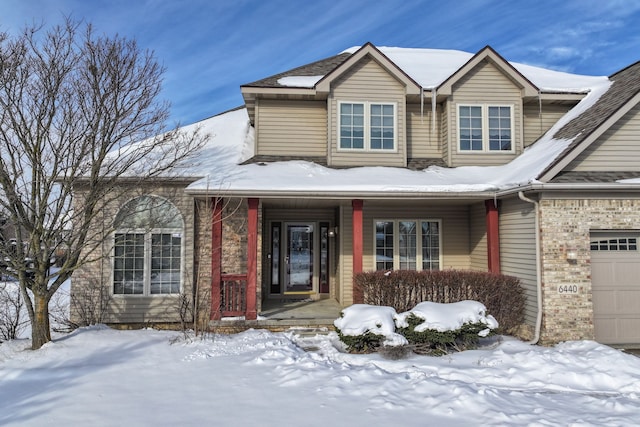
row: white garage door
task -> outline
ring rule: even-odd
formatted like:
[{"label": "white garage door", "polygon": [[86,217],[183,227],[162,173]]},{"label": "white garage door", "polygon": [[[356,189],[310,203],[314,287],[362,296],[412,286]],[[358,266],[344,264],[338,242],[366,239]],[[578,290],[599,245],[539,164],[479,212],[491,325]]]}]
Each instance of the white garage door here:
[{"label": "white garage door", "polygon": [[640,238],[640,233],[611,234],[591,233],[591,259],[595,338],[598,342],[608,344],[640,344],[640,251],[638,245]]}]

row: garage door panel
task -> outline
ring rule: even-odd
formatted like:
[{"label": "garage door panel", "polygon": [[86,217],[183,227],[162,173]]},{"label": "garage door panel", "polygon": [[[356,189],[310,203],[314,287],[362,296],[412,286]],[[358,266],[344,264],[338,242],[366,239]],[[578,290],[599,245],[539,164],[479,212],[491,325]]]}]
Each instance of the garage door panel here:
[{"label": "garage door panel", "polygon": [[640,318],[637,317],[633,318],[625,319],[623,318],[618,320],[617,330],[620,338],[624,340],[623,342],[629,343],[632,342],[640,342]]},{"label": "garage door panel", "polygon": [[592,270],[591,274],[592,278],[592,282],[603,282],[608,281],[614,276],[613,269],[613,265],[608,261],[597,261],[592,259],[591,266]]},{"label": "garage door panel", "polygon": [[[615,311],[616,307],[616,301],[614,293],[610,291],[593,290],[594,313],[611,313]],[[599,307],[595,310],[595,306]]]},{"label": "garage door panel", "polygon": [[640,240],[640,234],[636,231],[625,233],[613,233],[606,235],[599,233],[592,233],[591,242],[591,272],[594,318],[594,328],[596,341],[607,344],[640,344],[640,253],[636,245]]},{"label": "garage door panel", "polygon": [[606,344],[614,342],[618,334],[617,329],[617,324],[616,319],[600,317],[594,317],[594,328],[595,336],[597,341]]},{"label": "garage door panel", "polygon": [[633,289],[634,290],[622,290],[616,292],[616,302],[617,310],[619,314],[635,314],[640,312],[640,291]]}]

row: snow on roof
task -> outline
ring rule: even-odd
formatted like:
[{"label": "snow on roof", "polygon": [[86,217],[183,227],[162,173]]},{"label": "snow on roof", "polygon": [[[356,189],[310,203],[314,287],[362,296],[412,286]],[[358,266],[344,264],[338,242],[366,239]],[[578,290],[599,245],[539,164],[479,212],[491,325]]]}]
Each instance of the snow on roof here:
[{"label": "snow on roof", "polygon": [[490,192],[530,183],[571,143],[571,139],[554,139],[553,135],[559,128],[594,104],[609,87],[610,81],[594,85],[590,93],[539,140],[511,162],[500,166],[471,166],[448,168],[433,166],[421,171],[390,167],[357,167],[345,169],[334,169],[305,161],[292,161],[239,165],[253,154],[254,135],[246,109],[237,110],[216,116],[190,126],[199,126],[211,135],[211,139],[185,169],[191,177],[201,177],[187,188],[194,192],[224,192],[228,194],[243,194],[254,193],[258,195],[269,193],[336,196],[353,194],[390,196],[409,195],[417,196],[424,193],[449,193]]},{"label": "snow on roof", "polygon": [[278,79],[277,83],[283,86],[299,87],[310,88],[314,86],[320,80],[325,76],[322,75],[317,75],[313,76],[291,76],[285,77]]},{"label": "snow on roof", "polygon": [[[436,88],[472,58],[474,54],[457,50],[389,47],[377,47],[379,50],[421,86],[428,90]],[[587,76],[567,73],[519,63],[508,62],[542,91],[549,92],[585,92],[607,80],[607,76]],[[278,83],[284,86],[312,88],[323,76],[288,76],[279,79]],[[342,52],[353,54],[362,46],[354,46]]]}]

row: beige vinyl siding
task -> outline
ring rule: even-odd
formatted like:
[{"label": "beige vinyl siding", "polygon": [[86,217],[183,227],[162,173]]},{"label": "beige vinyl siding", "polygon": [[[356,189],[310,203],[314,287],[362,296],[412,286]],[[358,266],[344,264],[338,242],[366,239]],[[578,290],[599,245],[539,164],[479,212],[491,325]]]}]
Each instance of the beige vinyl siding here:
[{"label": "beige vinyl siding", "polygon": [[442,158],[441,146],[439,141],[441,114],[440,108],[436,108],[436,115],[435,130],[433,127],[433,114],[431,102],[427,100],[424,105],[418,104],[407,104],[407,146],[408,158]]},{"label": "beige vinyl siding", "polygon": [[421,205],[408,205],[389,207],[369,204],[365,203],[364,212],[364,242],[363,249],[364,253],[363,266],[364,270],[375,270],[375,251],[374,246],[375,220],[412,220],[441,220],[442,256],[442,262],[441,269],[470,269],[469,244],[469,211],[467,206],[448,207]]},{"label": "beige vinyl siding", "polygon": [[447,165],[447,166],[451,166],[451,146],[453,143],[451,140],[451,135],[449,131],[449,119],[450,103],[446,101],[442,105],[441,124],[441,139],[443,148],[442,151],[442,157]]},{"label": "beige vinyl siding", "polygon": [[261,100],[256,109],[256,154],[261,155],[289,156],[293,155],[308,156],[326,156],[327,138],[327,122],[326,101],[266,100]]},{"label": "beige vinyl siding", "polygon": [[142,324],[150,322],[176,322],[180,320],[176,309],[179,299],[179,295],[168,295],[166,296],[155,296],[151,297],[135,296],[113,296],[106,314],[106,323],[138,323]]},{"label": "beige vinyl siding", "polygon": [[629,111],[600,137],[567,166],[566,171],[598,171],[602,172],[619,171],[640,171],[640,152],[638,148],[638,136],[640,132],[640,103]]},{"label": "beige vinyl siding", "polygon": [[[368,57],[355,66],[336,82],[329,98],[330,112],[329,141],[330,151],[329,164],[333,166],[406,166],[406,124],[405,87],[376,62]],[[338,102],[365,102],[394,103],[396,107],[396,148],[395,152],[376,150],[363,150],[347,151],[339,150],[338,127],[339,117]]]},{"label": "beige vinyl siding", "polygon": [[533,143],[548,130],[565,114],[573,107],[573,105],[561,104],[543,104],[541,108],[538,102],[534,104],[526,104],[523,108],[524,113],[523,118],[523,122],[524,146],[527,147]]},{"label": "beige vinyl siding", "polygon": [[[483,61],[463,78],[454,85],[452,99],[449,105],[449,126],[451,146],[451,154],[452,166],[478,165],[482,166],[506,164],[522,152],[522,109],[521,90],[497,68],[490,63]],[[481,104],[489,105],[512,106],[513,119],[512,126],[512,145],[515,151],[507,153],[486,152],[478,153],[460,153],[458,149],[458,113],[457,109],[459,105],[479,105]]]},{"label": "beige vinyl siding", "polygon": [[501,273],[517,277],[521,280],[521,284],[525,291],[526,298],[525,315],[525,321],[528,325],[535,326],[537,311],[537,295],[535,227],[535,210],[532,204],[516,199],[508,199],[502,201],[499,212],[500,251],[501,263]]},{"label": "beige vinyl siding", "polygon": [[[442,262],[441,269],[470,269],[469,242],[469,208],[463,205],[451,207],[443,206],[429,206],[427,202],[411,205],[385,206],[381,203],[365,200],[363,210],[363,271],[375,271],[375,245],[374,241],[375,229],[375,220],[400,220],[404,219],[425,220],[441,220]],[[340,253],[340,273],[342,286],[340,303],[344,305],[351,304],[353,296],[352,289],[353,278],[352,215],[352,209],[350,204],[343,204],[341,211],[340,226],[340,245],[342,249]]]},{"label": "beige vinyl siding", "polygon": [[477,203],[469,207],[470,213],[469,221],[470,227],[470,268],[474,270],[483,271],[488,271],[487,245],[486,224],[486,209],[483,203]]}]

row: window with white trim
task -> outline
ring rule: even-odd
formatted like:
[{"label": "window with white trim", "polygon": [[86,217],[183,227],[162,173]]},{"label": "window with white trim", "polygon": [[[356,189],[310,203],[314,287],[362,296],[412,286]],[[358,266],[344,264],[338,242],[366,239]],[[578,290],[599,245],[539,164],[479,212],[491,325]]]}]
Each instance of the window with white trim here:
[{"label": "window with white trim", "polygon": [[513,152],[513,110],[512,106],[506,105],[493,105],[483,104],[481,105],[458,105],[458,128],[459,148],[460,152]]},{"label": "window with white trim", "polygon": [[375,220],[375,247],[376,253],[375,270],[439,270],[441,263],[441,225],[439,220]]},{"label": "window with white trim", "polygon": [[338,128],[339,150],[346,150],[394,151],[396,147],[396,105],[392,103],[354,102],[339,102],[338,106],[339,110],[338,116],[339,120]]},{"label": "window with white trim", "polygon": [[113,268],[113,295],[149,295],[178,294],[181,289],[183,219],[177,208],[168,200],[154,196],[142,196],[130,201],[121,208],[115,222]]}]

